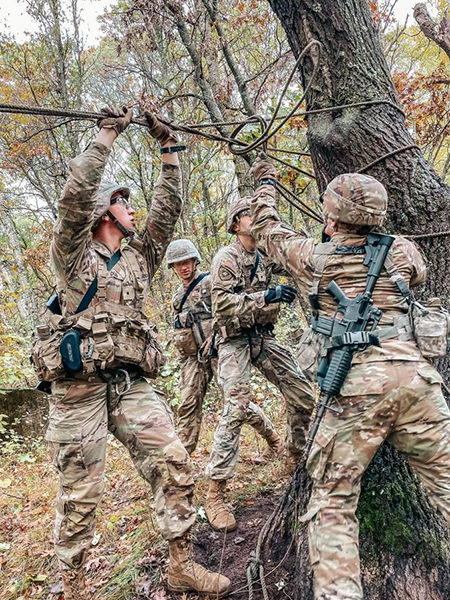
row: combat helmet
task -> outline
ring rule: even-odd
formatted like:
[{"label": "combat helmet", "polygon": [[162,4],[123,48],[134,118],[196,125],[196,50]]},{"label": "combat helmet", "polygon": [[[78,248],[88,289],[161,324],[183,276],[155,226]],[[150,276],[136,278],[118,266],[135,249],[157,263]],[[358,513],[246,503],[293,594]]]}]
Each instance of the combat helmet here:
[{"label": "combat helmet", "polygon": [[233,225],[235,221],[236,216],[240,213],[246,210],[250,210],[251,202],[251,196],[246,196],[241,198],[240,198],[231,204],[229,208],[227,220],[227,229],[228,233],[234,233],[233,229]]},{"label": "combat helmet", "polygon": [[366,225],[376,227],[381,225],[385,218],[387,210],[387,192],[384,186],[377,180],[370,176],[357,173],[349,173],[337,176],[328,184],[323,197],[323,213],[325,217],[343,223],[362,226]]},{"label": "combat helmet", "polygon": [[180,239],[171,242],[168,246],[166,256],[167,266],[170,267],[175,263],[183,261],[194,257],[196,266],[201,261],[201,257],[194,243],[188,239]]},{"label": "combat helmet", "polygon": [[94,213],[94,218],[92,228],[93,230],[98,224],[100,219],[108,210],[111,204],[111,198],[116,192],[120,192],[128,200],[130,196],[130,189],[127,187],[121,186],[113,182],[106,181],[101,183],[96,195],[95,200],[96,201]]}]

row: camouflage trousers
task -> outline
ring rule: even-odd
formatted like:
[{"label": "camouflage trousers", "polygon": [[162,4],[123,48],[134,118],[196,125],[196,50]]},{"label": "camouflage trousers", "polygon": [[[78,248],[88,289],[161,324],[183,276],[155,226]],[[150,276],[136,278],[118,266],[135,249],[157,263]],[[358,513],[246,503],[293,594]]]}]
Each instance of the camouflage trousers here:
[{"label": "camouflage trousers", "polygon": [[353,365],[342,388],[342,396],[338,398],[343,410],[342,415],[327,411],[317,434],[307,465],[313,481],[312,495],[307,513],[299,520],[309,523],[309,540],[311,563],[313,568],[316,600],[363,600],[360,576],[357,510],[362,475],[379,447],[386,440],[403,454],[429,492],[430,500],[450,523],[450,411],[441,392],[441,378],[432,365],[425,360],[420,362],[392,361]]},{"label": "camouflage trousers", "polygon": [[209,384],[214,376],[217,383],[217,359],[210,359],[204,362],[199,361],[197,356],[186,356],[181,359],[180,387],[181,391],[181,402],[177,412],[177,431],[179,438],[190,455],[196,448],[200,432],[203,413],[203,403],[207,390]]},{"label": "camouflage trousers", "polygon": [[290,352],[276,342],[273,334],[267,332],[253,337],[243,335],[220,342],[218,346],[218,376],[224,392],[225,400],[224,410],[215,433],[210,460],[205,473],[214,480],[225,480],[233,476],[237,464],[240,432],[243,423],[251,424],[265,439],[275,430],[271,422],[251,400],[252,395],[250,385],[252,364],[258,368],[270,382],[277,386],[286,401],[287,413],[287,445],[290,453],[300,457],[314,404],[313,389]]},{"label": "camouflage trousers", "polygon": [[[109,407],[107,401],[106,384],[68,380],[53,382],[50,402],[49,425],[46,436],[54,464],[59,474],[59,485],[54,532],[55,550],[61,569],[78,569],[83,565],[94,534],[96,508],[101,498],[104,487],[106,446],[108,430],[126,447],[139,473],[152,487],[154,498],[157,522],[164,536],[170,540],[181,536],[188,531],[195,521],[195,512],[192,506],[193,486],[189,456],[175,433],[171,411],[163,395],[152,387],[144,378],[133,380],[130,390],[120,396],[112,390]],[[124,384],[119,384],[119,391],[124,389]]]}]

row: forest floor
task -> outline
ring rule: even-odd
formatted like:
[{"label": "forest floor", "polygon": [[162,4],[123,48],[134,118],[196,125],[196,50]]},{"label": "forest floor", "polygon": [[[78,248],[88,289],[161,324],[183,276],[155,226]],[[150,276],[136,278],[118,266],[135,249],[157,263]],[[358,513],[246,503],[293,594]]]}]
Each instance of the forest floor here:
[{"label": "forest floor", "polygon": [[[170,596],[166,589],[167,546],[156,528],[150,488],[138,476],[127,453],[112,436],[108,447],[106,489],[97,512],[98,520],[93,544],[86,565],[86,575],[93,598],[100,600],[139,600],[145,598],[160,600]],[[52,542],[52,531],[57,478],[49,459],[46,446],[42,439],[28,442],[15,439],[2,445],[0,452],[0,599],[5,600],[59,600],[62,594]],[[230,481],[228,499],[232,504],[238,520],[238,529],[226,535],[214,532],[206,521],[203,505],[207,484],[204,472],[219,411],[211,408],[205,415],[200,443],[192,458],[196,486],[194,501],[198,516],[194,536],[196,558],[208,568],[219,569],[233,581],[233,597],[240,600],[249,596],[246,587],[246,565],[251,552],[255,549],[259,531],[273,510],[288,481],[282,459],[260,467],[253,465],[251,460],[263,450],[264,442],[258,441],[252,429],[245,426],[242,433],[239,463],[236,476]],[[273,589],[271,596],[288,597],[285,588],[290,566],[287,560],[268,576],[269,589]],[[265,408],[283,435],[284,429],[284,413],[277,402]],[[266,571],[270,572],[274,565],[267,564]],[[185,594],[179,594],[179,600],[184,600]]]}]

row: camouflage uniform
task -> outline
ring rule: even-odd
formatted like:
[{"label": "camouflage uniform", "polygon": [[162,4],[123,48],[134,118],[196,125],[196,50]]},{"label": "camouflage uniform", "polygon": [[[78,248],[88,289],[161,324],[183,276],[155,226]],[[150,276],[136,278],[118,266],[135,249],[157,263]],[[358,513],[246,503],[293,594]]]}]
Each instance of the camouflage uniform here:
[{"label": "camouflage uniform", "polygon": [[[441,391],[441,376],[421,354],[406,325],[402,328],[408,308],[404,297],[393,284],[390,274],[386,271],[381,274],[373,294],[374,305],[384,310],[380,326],[389,327],[397,323],[398,337],[383,340],[381,347],[369,346],[366,350],[356,353],[338,400],[343,409],[342,415],[327,411],[318,431],[307,465],[313,481],[313,490],[308,510],[301,520],[309,523],[310,556],[315,579],[315,596],[317,600],[362,600],[363,594],[360,579],[358,536],[358,523],[355,515],[363,473],[381,444],[387,440],[404,455],[428,490],[432,501],[450,522],[450,413]],[[353,297],[364,290],[368,269],[363,266],[364,254],[334,254],[337,246],[362,246],[366,240],[364,236],[351,231],[333,236],[330,243],[316,246],[315,242],[282,223],[276,209],[274,187],[262,184],[258,189],[252,204],[253,232],[258,244],[277,265],[290,272],[301,292],[306,295],[316,286],[319,299],[319,315],[333,317],[337,305],[325,289],[333,278],[348,296]],[[345,223],[380,225],[383,216],[376,208],[381,191],[372,178],[358,176],[362,182],[361,189],[344,189],[345,181],[338,178],[324,196],[324,215]],[[426,273],[425,264],[416,246],[404,238],[397,236],[389,254],[398,272],[411,287],[423,283]],[[308,331],[301,347],[305,362],[316,363],[323,342],[318,335]],[[349,194],[360,203],[365,186],[371,186],[373,205],[367,199],[363,207],[345,201]],[[317,265],[323,255],[322,273],[317,277]]]},{"label": "camouflage uniform", "polygon": [[[175,433],[171,412],[163,396],[151,386],[147,378],[140,376],[138,365],[126,366],[132,379],[129,391],[123,381],[111,388],[99,376],[97,370],[53,381],[48,431],[46,436],[60,479],[54,535],[57,556],[62,570],[78,569],[82,566],[91,543],[95,524],[95,511],[103,491],[107,431],[113,433],[127,448],[139,472],[152,486],[156,506],[157,520],[163,534],[170,540],[177,539],[188,531],[196,519],[192,504],[193,483],[188,455]],[[152,205],[138,250],[126,245],[115,267],[110,272],[104,267],[112,253],[99,239],[92,240],[91,233],[99,186],[109,151],[103,144],[95,142],[83,153],[70,162],[70,175],[59,203],[58,218],[51,247],[51,261],[57,277],[57,285],[63,316],[73,315],[95,276],[102,270],[104,281],[90,305],[95,310],[100,304],[110,311],[117,307],[118,313],[94,314],[89,325],[96,341],[94,356],[97,368],[108,363],[108,356],[101,353],[111,340],[107,329],[112,321],[119,329],[122,352],[132,351],[132,341],[141,334],[141,328],[147,325],[143,312],[149,284],[164,255],[181,209],[181,199],[178,167],[163,163],[161,175],[156,186]],[[116,368],[124,365],[117,361]]]},{"label": "camouflage uniform", "polygon": [[[213,377],[217,380],[217,359],[209,356],[202,356],[200,349],[196,344],[193,353],[187,353],[183,343],[177,343],[177,328],[174,332],[174,339],[181,356],[181,367],[180,380],[181,402],[177,412],[177,431],[180,439],[190,454],[195,450],[199,437],[202,419],[202,405],[209,384]],[[172,299],[173,308],[176,316],[184,323],[188,315],[195,315],[200,321],[205,342],[212,332],[211,291],[210,275],[206,275],[192,290],[180,312],[180,305],[183,297],[189,285],[181,284]],[[192,281],[199,277],[200,272],[196,269],[193,274]]]},{"label": "camouflage uniform", "polygon": [[270,283],[273,265],[261,257],[252,282],[250,276],[255,264],[256,253],[247,251],[239,240],[230,245],[220,250],[214,259],[212,267],[212,297],[215,328],[218,333],[218,374],[225,396],[225,407],[215,434],[211,457],[205,472],[214,480],[226,480],[233,476],[237,464],[240,429],[244,423],[249,423],[266,439],[274,432],[273,425],[257,406],[258,413],[250,413],[249,408],[251,396],[250,380],[252,363],[281,391],[286,401],[288,418],[288,451],[295,456],[300,456],[313,407],[312,389],[289,351],[276,343],[272,330],[279,310],[279,305],[266,305],[264,295]]}]

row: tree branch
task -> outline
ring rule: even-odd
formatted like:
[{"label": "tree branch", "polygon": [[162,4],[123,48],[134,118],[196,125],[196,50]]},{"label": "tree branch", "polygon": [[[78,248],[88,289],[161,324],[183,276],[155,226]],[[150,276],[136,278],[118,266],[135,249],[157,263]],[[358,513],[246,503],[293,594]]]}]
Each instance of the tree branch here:
[{"label": "tree branch", "polygon": [[439,25],[433,21],[427,10],[426,5],[421,2],[414,7],[414,17],[424,35],[429,39],[437,44],[440,48],[444,50],[450,59],[450,20],[447,12]]}]

